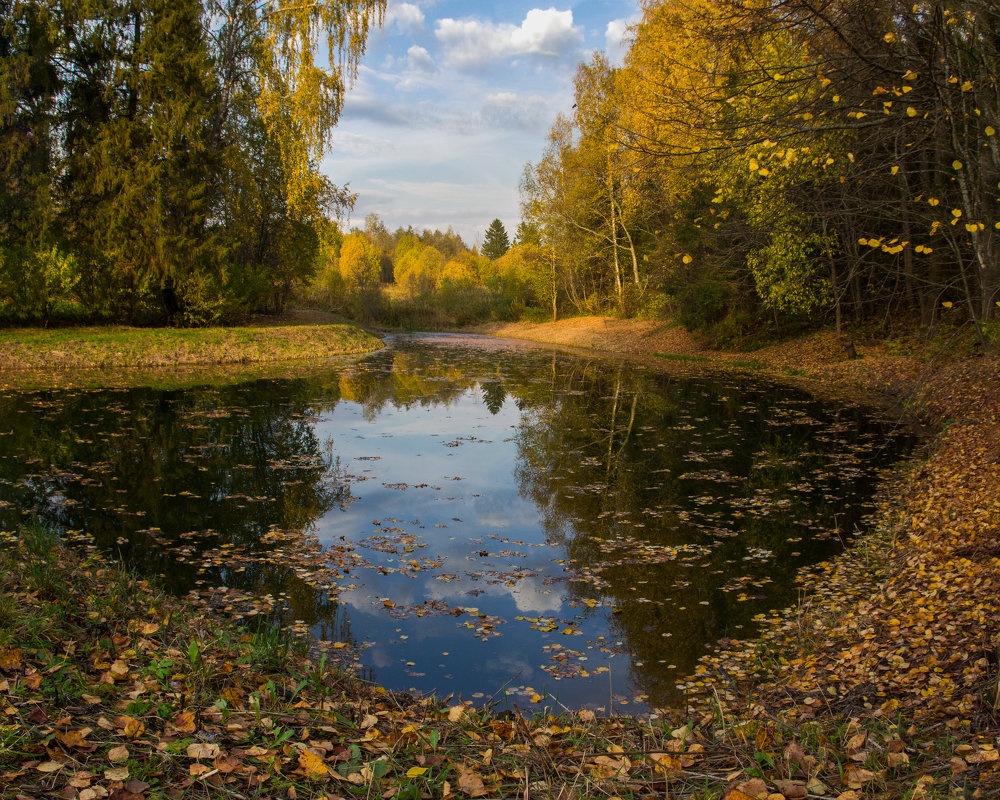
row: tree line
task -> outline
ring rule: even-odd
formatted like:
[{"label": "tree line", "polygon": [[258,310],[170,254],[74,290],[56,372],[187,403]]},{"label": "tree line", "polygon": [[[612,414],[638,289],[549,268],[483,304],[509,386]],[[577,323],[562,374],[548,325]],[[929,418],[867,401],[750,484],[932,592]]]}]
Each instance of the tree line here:
[{"label": "tree line", "polygon": [[543,283],[545,272],[539,259],[525,256],[540,253],[540,233],[529,223],[521,222],[512,241],[500,219],[494,219],[485,232],[482,248],[467,245],[453,229],[416,231],[412,226],[390,232],[378,214],[370,213],[362,225],[345,231],[333,230],[322,249],[316,275],[298,289],[295,300],[304,305],[335,310],[360,321],[402,327],[424,327],[463,325],[491,319],[513,320],[530,313],[538,306],[540,276]]},{"label": "tree line", "polygon": [[323,176],[318,167],[371,26],[381,22],[385,0],[145,0],[0,0],[0,291],[0,321],[47,322],[55,318],[203,324],[282,307],[294,285],[312,276],[321,247],[336,225],[331,221],[352,204],[352,195]]},{"label": "tree line", "polygon": [[1000,112],[1000,6],[991,0],[768,0],[646,0],[620,69],[599,53],[577,70],[573,111],[553,124],[541,160],[526,166],[521,186],[524,218],[541,231],[541,267],[547,271],[553,312],[677,313],[686,324],[726,339],[756,328],[854,320],[889,322],[903,317],[931,329],[943,316],[972,323],[982,343],[996,337],[1000,287],[1000,156],[997,144]]}]

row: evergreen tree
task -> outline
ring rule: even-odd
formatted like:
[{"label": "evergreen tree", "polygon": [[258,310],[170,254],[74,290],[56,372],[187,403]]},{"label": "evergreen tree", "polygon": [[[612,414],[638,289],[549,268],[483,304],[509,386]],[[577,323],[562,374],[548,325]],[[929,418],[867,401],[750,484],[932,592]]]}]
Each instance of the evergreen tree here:
[{"label": "evergreen tree", "polygon": [[[262,309],[280,309],[293,283],[308,279],[316,270],[320,228],[354,200],[320,174],[319,165],[340,111],[349,75],[356,69],[370,25],[380,21],[386,0],[323,0],[307,4],[241,0],[0,0],[0,193],[0,319],[47,320],[54,303],[70,301],[86,315],[140,322],[175,321],[201,323]],[[313,59],[325,39],[326,59]]]},{"label": "evergreen tree", "polygon": [[505,254],[510,249],[510,243],[508,235],[502,222],[498,218],[493,220],[486,232],[482,253],[491,260],[496,260]]}]

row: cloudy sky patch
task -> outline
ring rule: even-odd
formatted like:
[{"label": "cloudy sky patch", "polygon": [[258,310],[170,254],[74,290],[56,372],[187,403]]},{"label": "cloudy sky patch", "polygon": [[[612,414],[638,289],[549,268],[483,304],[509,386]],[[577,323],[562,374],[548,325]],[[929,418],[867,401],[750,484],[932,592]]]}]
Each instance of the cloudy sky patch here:
[{"label": "cloudy sky patch", "polygon": [[613,61],[620,61],[622,35],[639,14],[636,0],[584,0],[552,5],[518,1],[469,3],[458,0],[416,0],[412,2],[390,2],[382,30],[373,32],[356,83],[348,93],[342,117],[333,137],[333,148],[321,168],[338,185],[348,184],[359,196],[350,224],[361,224],[367,213],[378,213],[389,227],[446,228],[451,224],[470,245],[479,242],[492,219],[499,217],[511,233],[520,221],[518,185],[525,163],[538,160],[545,145],[545,136],[557,114],[571,112],[574,72],[595,49],[606,50]]}]

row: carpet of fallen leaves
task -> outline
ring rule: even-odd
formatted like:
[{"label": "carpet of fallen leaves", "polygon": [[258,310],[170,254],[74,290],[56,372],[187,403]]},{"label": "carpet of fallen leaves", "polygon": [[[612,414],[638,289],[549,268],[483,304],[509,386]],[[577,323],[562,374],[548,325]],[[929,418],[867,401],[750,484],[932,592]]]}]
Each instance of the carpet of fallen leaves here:
[{"label": "carpet of fallen leaves", "polygon": [[[801,605],[765,620],[759,639],[724,642],[690,680],[690,709],[673,717],[596,719],[590,711],[528,717],[398,695],[337,674],[266,633],[240,632],[160,594],[155,588],[99,562],[83,561],[34,533],[1,555],[0,574],[0,798],[304,797],[427,798],[710,798],[772,800],[807,798],[987,798],[1000,796],[1000,678],[997,665],[1000,637],[1000,365],[992,359],[919,359],[861,343],[858,359],[847,359],[837,341],[827,334],[754,352],[753,371],[892,397],[936,432],[925,453],[888,481],[870,534],[839,558],[802,576]],[[681,334],[640,323],[629,352],[663,354]],[[592,348],[627,338],[621,324],[576,323]],[[747,357],[678,349],[672,351],[741,367]]]}]

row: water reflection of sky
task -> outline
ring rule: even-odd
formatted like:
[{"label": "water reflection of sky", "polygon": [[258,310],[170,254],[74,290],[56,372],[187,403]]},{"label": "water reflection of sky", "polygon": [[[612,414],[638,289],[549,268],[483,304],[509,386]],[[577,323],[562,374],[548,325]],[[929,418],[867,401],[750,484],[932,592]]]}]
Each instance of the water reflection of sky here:
[{"label": "water reflection of sky", "polygon": [[[353,626],[369,644],[364,654],[380,680],[407,687],[418,676],[421,689],[438,674],[444,682],[437,687],[470,695],[503,685],[557,688],[557,682],[539,668],[534,652],[554,634],[535,632],[514,617],[559,613],[564,605],[565,585],[551,582],[552,562],[563,550],[547,543],[539,528],[536,505],[520,495],[513,472],[518,450],[514,436],[522,412],[509,400],[495,415],[489,412],[478,389],[470,389],[446,405],[386,408],[373,421],[365,422],[362,406],[348,401],[325,413],[316,425],[317,435],[330,445],[349,473],[365,478],[353,487],[358,500],[348,512],[334,512],[317,524],[321,541],[329,542],[342,536],[362,547],[374,529],[371,510],[379,508],[379,523],[404,530],[415,537],[415,550],[402,556],[371,550],[365,556],[375,564],[397,566],[400,558],[419,557],[442,561],[439,567],[409,577],[366,571],[363,582],[340,594],[340,600],[352,609]],[[424,616],[419,625],[403,627],[386,612],[384,597],[399,605],[414,605],[429,600],[443,601],[451,607],[476,608],[509,623],[495,628],[499,636],[478,640],[466,626],[471,617]],[[513,581],[496,577],[513,571],[538,573]],[[474,662],[474,669],[455,663],[455,658]]]},{"label": "water reflection of sky", "polygon": [[[448,339],[422,344],[401,339],[380,353],[300,379],[273,379],[213,388],[0,394],[0,528],[29,515],[85,537],[163,579],[178,594],[192,591],[213,608],[286,625],[297,619],[319,639],[348,646],[331,649],[389,688],[484,698],[506,693],[523,708],[537,692],[565,704],[632,710],[677,701],[676,686],[718,637],[748,635],[759,612],[795,601],[797,571],[838,550],[841,536],[854,529],[874,486],[873,471],[903,448],[886,427],[857,408],[821,403],[796,390],[720,378],[681,379],[640,367],[504,346],[456,347]],[[314,532],[316,545],[288,535]],[[257,597],[272,598],[257,618]]]}]

